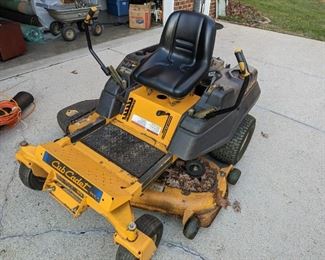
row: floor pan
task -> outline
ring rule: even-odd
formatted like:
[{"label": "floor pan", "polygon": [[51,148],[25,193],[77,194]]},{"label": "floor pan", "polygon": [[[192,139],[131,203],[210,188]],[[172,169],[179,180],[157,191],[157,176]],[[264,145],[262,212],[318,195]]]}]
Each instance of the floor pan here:
[{"label": "floor pan", "polygon": [[135,177],[139,178],[143,175],[165,155],[163,152],[116,126],[109,124],[98,129],[80,140],[83,143],[120,167],[127,171]]}]

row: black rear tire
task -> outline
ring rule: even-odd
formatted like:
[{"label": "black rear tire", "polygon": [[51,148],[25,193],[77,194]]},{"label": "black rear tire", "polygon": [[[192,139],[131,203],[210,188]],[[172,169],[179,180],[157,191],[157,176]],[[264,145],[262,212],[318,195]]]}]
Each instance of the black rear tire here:
[{"label": "black rear tire", "polygon": [[232,139],[221,147],[211,152],[212,157],[224,163],[228,164],[232,164],[234,165],[239,162],[246,150],[249,144],[255,129],[256,120],[252,115],[247,115],[241,123],[235,133]]},{"label": "black rear tire", "polygon": [[45,182],[45,179],[40,177],[35,176],[30,168],[29,168],[23,164],[20,164],[19,172],[19,176],[23,184],[27,187],[33,190],[42,190]]},{"label": "black rear tire", "polygon": [[[157,248],[158,248],[163,232],[163,225],[161,221],[157,218],[154,216],[148,214],[144,214],[135,221],[136,224],[138,229],[145,234],[150,237],[154,241]],[[138,259],[130,252],[127,249],[120,245],[118,248],[116,255],[116,260],[134,260]]]},{"label": "black rear tire", "polygon": [[196,216],[192,216],[186,223],[184,226],[183,231],[184,236],[189,239],[192,240],[194,239],[198,232],[200,228],[200,221]]}]

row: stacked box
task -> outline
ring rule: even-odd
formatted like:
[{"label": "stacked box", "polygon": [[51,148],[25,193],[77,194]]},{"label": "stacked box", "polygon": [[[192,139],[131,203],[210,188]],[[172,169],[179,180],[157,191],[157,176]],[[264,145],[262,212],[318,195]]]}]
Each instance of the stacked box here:
[{"label": "stacked box", "polygon": [[138,5],[130,4],[129,11],[129,27],[135,29],[149,29],[151,26],[151,8],[150,4],[146,5]]}]

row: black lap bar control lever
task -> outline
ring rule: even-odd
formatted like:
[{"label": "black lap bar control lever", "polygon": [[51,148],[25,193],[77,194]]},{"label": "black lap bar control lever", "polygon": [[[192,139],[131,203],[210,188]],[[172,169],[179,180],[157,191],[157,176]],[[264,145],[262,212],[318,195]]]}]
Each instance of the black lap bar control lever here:
[{"label": "black lap bar control lever", "polygon": [[198,111],[193,114],[193,117],[204,119],[207,119],[221,114],[228,113],[238,108],[248,87],[250,80],[250,74],[248,65],[245,57],[242,50],[241,49],[237,49],[235,50],[235,54],[238,64],[240,73],[240,77],[243,78],[243,83],[236,101],[234,105],[230,107],[219,110],[218,109],[214,107]]},{"label": "black lap bar control lever", "polygon": [[91,7],[85,19],[84,20],[85,30],[88,47],[89,50],[92,55],[98,63],[103,71],[107,76],[109,76],[111,75],[110,71],[96,54],[92,47],[91,38],[90,40],[89,25],[91,24],[93,17],[97,11],[98,11],[96,7]]}]

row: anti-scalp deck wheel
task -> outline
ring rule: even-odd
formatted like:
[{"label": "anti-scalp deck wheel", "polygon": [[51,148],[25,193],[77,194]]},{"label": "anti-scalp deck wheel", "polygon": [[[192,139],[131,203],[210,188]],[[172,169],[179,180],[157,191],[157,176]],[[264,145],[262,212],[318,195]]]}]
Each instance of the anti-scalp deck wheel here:
[{"label": "anti-scalp deck wheel", "polygon": [[232,139],[227,143],[221,147],[211,152],[212,157],[222,162],[235,165],[242,157],[246,150],[254,132],[256,123],[256,119],[251,115],[247,115],[242,122],[236,131]]},{"label": "anti-scalp deck wheel", "polygon": [[32,170],[27,167],[23,164],[20,164],[19,172],[19,176],[23,184],[27,187],[34,190],[42,190],[44,185],[45,179],[43,178],[38,177],[33,174]]},{"label": "anti-scalp deck wheel", "polygon": [[[154,241],[157,248],[158,248],[163,232],[163,225],[161,221],[157,218],[154,216],[148,214],[144,214],[135,221],[136,224],[138,229],[148,236]],[[118,248],[116,255],[116,260],[136,260],[137,258],[130,252],[122,246],[120,245]]]},{"label": "anti-scalp deck wheel", "polygon": [[185,165],[186,173],[192,177],[197,178],[203,177],[201,176],[204,175],[205,171],[205,167],[202,162],[201,162],[198,160],[190,160],[192,161],[187,161]]},{"label": "anti-scalp deck wheel", "polygon": [[194,239],[198,232],[200,228],[200,221],[196,216],[192,216],[186,223],[184,226],[183,231],[184,236],[189,239],[191,240]]},{"label": "anti-scalp deck wheel", "polygon": [[239,169],[235,168],[228,174],[227,178],[227,182],[232,185],[236,185],[236,184],[238,181],[241,175],[241,171]]}]

